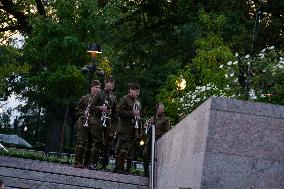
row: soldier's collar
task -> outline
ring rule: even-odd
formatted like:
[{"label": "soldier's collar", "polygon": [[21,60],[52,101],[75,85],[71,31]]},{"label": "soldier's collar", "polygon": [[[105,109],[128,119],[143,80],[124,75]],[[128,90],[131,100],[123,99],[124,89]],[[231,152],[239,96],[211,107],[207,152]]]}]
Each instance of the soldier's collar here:
[{"label": "soldier's collar", "polygon": [[164,113],[160,113],[162,114],[156,114],[156,117],[163,117],[164,115]]},{"label": "soldier's collar", "polygon": [[[134,97],[132,97],[130,94],[127,95],[129,98],[133,100],[136,100]],[[137,100],[138,100],[138,99]]]},{"label": "soldier's collar", "polygon": [[109,94],[111,94],[112,91],[104,90],[104,93]]}]

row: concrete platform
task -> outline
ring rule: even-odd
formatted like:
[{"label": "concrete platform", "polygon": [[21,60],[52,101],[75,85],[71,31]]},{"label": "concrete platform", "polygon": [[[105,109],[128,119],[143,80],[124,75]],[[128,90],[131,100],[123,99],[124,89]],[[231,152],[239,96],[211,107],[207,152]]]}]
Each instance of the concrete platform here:
[{"label": "concrete platform", "polygon": [[107,172],[90,170],[86,169],[74,168],[73,166],[47,162],[41,161],[30,160],[18,158],[8,157],[0,157],[0,178],[3,178],[6,188],[15,189],[85,189],[144,189],[148,188],[149,179],[143,177],[130,175],[126,175]]}]

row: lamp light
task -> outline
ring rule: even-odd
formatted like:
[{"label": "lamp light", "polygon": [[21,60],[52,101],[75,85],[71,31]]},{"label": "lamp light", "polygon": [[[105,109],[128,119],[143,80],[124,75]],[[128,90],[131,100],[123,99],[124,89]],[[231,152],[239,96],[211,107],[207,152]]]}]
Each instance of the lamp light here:
[{"label": "lamp light", "polygon": [[177,89],[178,90],[184,90],[186,86],[186,81],[183,77],[182,79],[176,81]]},{"label": "lamp light", "polygon": [[102,53],[102,46],[98,44],[93,43],[89,43],[88,45],[87,52],[89,52],[93,54],[93,53],[97,53],[98,54]]}]

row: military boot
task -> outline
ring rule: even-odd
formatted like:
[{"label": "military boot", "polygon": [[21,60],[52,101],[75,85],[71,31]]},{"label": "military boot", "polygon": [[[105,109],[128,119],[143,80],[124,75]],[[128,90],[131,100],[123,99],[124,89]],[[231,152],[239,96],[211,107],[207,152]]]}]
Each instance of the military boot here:
[{"label": "military boot", "polygon": [[84,166],[87,167],[89,166],[91,157],[91,150],[87,149],[86,148],[84,159]]},{"label": "military boot", "polygon": [[106,170],[107,166],[109,162],[109,155],[107,154],[103,154],[102,165],[102,169]]},{"label": "military boot", "polygon": [[144,172],[144,177],[149,177],[149,161],[145,161],[143,162]]},{"label": "military boot", "polygon": [[127,160],[126,172],[130,173],[130,171],[132,166],[132,162],[133,158],[132,157],[128,157]]},{"label": "military boot", "polygon": [[80,168],[84,168],[83,161],[84,156],[85,148],[79,145],[77,145],[75,149],[75,162],[74,167]]},{"label": "military boot", "polygon": [[126,173],[124,170],[124,167],[126,156],[127,153],[124,151],[120,151],[120,153],[116,156],[115,167],[113,171],[115,173],[127,174]]},{"label": "military boot", "polygon": [[90,162],[89,166],[88,168],[92,170],[98,170],[97,163],[99,158],[100,150],[96,149],[94,149],[91,151]]}]

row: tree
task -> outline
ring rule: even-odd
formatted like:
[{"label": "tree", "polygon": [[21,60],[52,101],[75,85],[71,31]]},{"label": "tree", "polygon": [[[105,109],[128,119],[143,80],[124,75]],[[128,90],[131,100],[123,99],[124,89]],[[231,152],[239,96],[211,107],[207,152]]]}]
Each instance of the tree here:
[{"label": "tree", "polygon": [[[145,113],[151,113],[153,105],[157,100],[164,100],[173,117],[175,117],[176,104],[173,100],[184,92],[176,90],[176,81],[182,75],[187,81],[185,92],[194,91],[196,87],[215,82],[222,87],[221,79],[226,76],[219,77],[223,73],[218,67],[232,57],[233,52],[244,54],[251,53],[254,30],[257,38],[254,42],[254,51],[264,48],[267,44],[275,44],[281,46],[283,39],[281,33],[283,5],[281,1],[271,0],[263,3],[264,11],[268,14],[263,14],[260,24],[255,27],[255,11],[251,3],[254,3],[256,8],[262,7],[260,1],[232,0],[223,1],[217,0],[203,1],[189,0],[174,0],[170,1],[160,0],[131,1],[101,0],[80,0],[24,1],[0,0],[0,16],[2,31],[17,31],[24,35],[26,40],[23,52],[25,62],[31,65],[30,74],[23,76],[13,90],[21,91],[31,104],[44,110],[46,122],[54,136],[62,131],[62,127],[67,110],[72,110],[72,106],[83,92],[83,76],[78,70],[90,60],[85,50],[87,42],[95,42],[103,45],[103,66],[109,69],[108,74],[113,74],[117,82],[116,94],[120,97],[126,93],[126,83],[132,81],[138,81],[142,88],[142,101]],[[205,13],[201,19],[201,9]],[[57,144],[59,140],[50,140]],[[214,24],[220,28],[213,28]],[[56,146],[54,143],[47,146]],[[164,81],[168,78],[168,82]]]},{"label": "tree", "polygon": [[22,56],[22,52],[10,46],[6,46],[2,45],[1,47],[0,45],[0,64],[1,68],[0,73],[0,93],[3,98],[4,95],[6,99],[8,94],[4,94],[8,92],[8,81],[11,79],[18,78],[20,74],[24,74],[28,72],[30,67],[28,64],[23,63],[22,59],[21,61]]},{"label": "tree", "polygon": [[[22,94],[23,98],[27,99],[28,103],[35,104],[40,109],[44,109],[46,122],[48,123],[48,130],[49,136],[47,148],[48,151],[59,151],[59,146],[60,134],[63,129],[65,115],[69,115],[69,112],[77,101],[84,91],[84,80],[83,76],[80,72],[80,68],[90,59],[85,51],[86,41],[91,41],[94,37],[93,33],[86,30],[85,26],[82,22],[88,25],[89,23],[95,21],[87,17],[94,17],[91,14],[97,6],[89,1],[50,1],[45,5],[44,9],[39,8],[44,4],[37,0],[34,4],[29,5],[22,2],[18,2],[14,4],[10,4],[12,9],[20,12],[36,5],[37,9],[36,14],[29,12],[26,15],[26,20],[30,20],[26,24],[30,29],[26,30],[21,26],[18,30],[27,36],[23,52],[24,60],[31,65],[30,74],[23,77],[16,83],[15,81],[12,89]],[[17,14],[10,12],[11,7],[7,8],[7,2],[1,2],[6,13]],[[17,20],[16,25],[25,24]]]},{"label": "tree", "polygon": [[[145,113],[152,112],[153,105],[156,101],[155,97],[158,92],[158,88],[163,84],[166,77],[181,68],[193,54],[192,45],[193,41],[198,35],[197,25],[195,19],[185,15],[186,10],[191,15],[195,14],[192,0],[188,6],[183,2],[177,5],[175,1],[170,2],[162,1],[133,1],[129,2],[123,1],[109,1],[102,13],[102,17],[104,25],[105,31],[104,35],[100,35],[104,43],[112,48],[107,52],[109,56],[110,60],[113,64],[113,72],[117,79],[118,87],[118,96],[123,96],[126,92],[127,82],[136,81],[141,84],[142,102]],[[182,9],[185,12],[177,12]]]},{"label": "tree", "polygon": [[0,133],[11,133],[12,128],[10,127],[10,123],[11,109],[7,109],[9,110],[4,111],[1,113],[0,114]]}]

